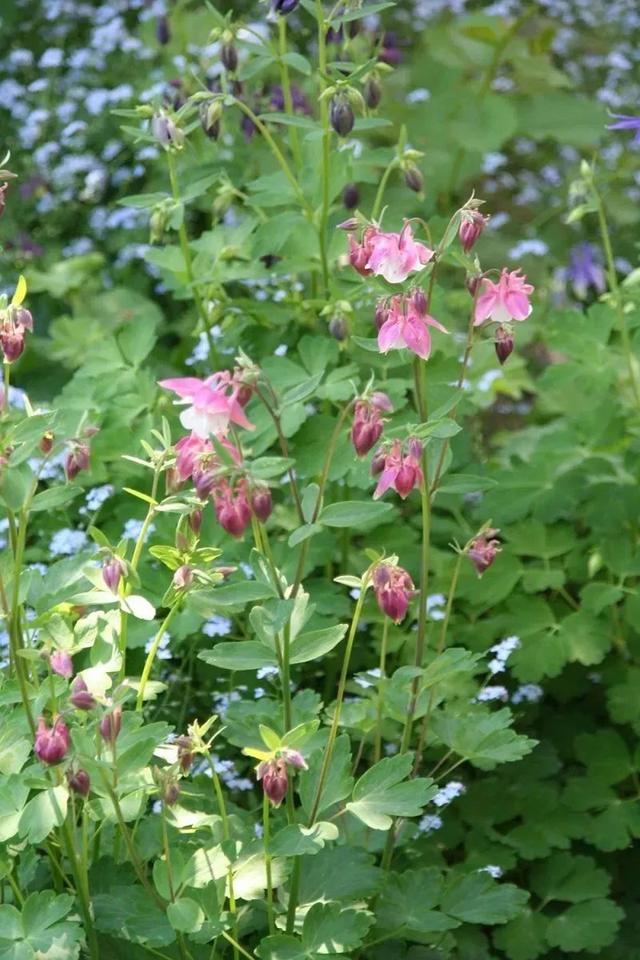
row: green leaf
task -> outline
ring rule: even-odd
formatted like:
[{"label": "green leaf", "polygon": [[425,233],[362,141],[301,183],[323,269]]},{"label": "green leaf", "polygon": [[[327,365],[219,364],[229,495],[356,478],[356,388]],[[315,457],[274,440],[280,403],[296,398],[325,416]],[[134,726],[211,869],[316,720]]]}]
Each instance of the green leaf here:
[{"label": "green leaf", "polygon": [[406,871],[402,874],[394,874],[390,875],[379,899],[376,914],[377,923],[385,930],[395,931],[402,936],[412,940],[412,933],[422,935],[441,932],[459,926],[458,921],[449,917],[437,909],[443,889],[442,873],[437,868],[429,867],[423,869]]},{"label": "green leaf", "polygon": [[455,878],[447,887],[441,902],[441,910],[457,919],[468,923],[491,924],[504,923],[518,915],[528,901],[528,893],[511,884],[497,882],[484,871],[477,871],[465,876]]},{"label": "green leaf", "polygon": [[237,642],[224,642],[216,645],[210,650],[200,651],[198,657],[211,665],[225,669],[237,671],[250,670],[254,671],[269,666],[278,666],[276,654],[265,645],[257,641],[239,641]]},{"label": "green leaf", "polygon": [[57,826],[61,826],[66,816],[68,797],[68,792],[65,786],[57,786],[40,792],[27,803],[20,818],[19,827],[20,834],[28,839],[30,843],[35,844],[39,843]]},{"label": "green leaf", "polygon": [[584,856],[576,856],[563,852],[557,852],[537,866],[532,873],[531,885],[536,894],[545,901],[566,901],[577,903],[587,900],[607,897],[610,885],[610,878],[607,872],[597,866],[592,858]]},{"label": "green leaf", "polygon": [[304,663],[319,658],[333,649],[344,638],[348,626],[342,623],[334,626],[312,631],[298,635],[291,645],[290,662],[294,664]]},{"label": "green leaf", "polygon": [[432,729],[445,745],[461,757],[470,761],[479,768],[490,769],[499,763],[517,761],[530,752],[535,745],[536,741],[515,733],[511,728],[512,714],[507,707],[492,713],[481,708],[464,714],[456,714],[452,712],[439,712],[432,717]]},{"label": "green leaf", "polygon": [[337,840],[339,833],[337,826],[331,823],[321,821],[308,828],[297,824],[292,824],[285,827],[274,836],[269,850],[273,856],[297,856],[317,854],[324,847],[326,842]]},{"label": "green leaf", "polygon": [[560,915],[550,921],[547,932],[547,940],[550,946],[557,947],[566,952],[581,952],[596,953],[613,942],[620,922],[624,916],[624,911],[609,899],[597,899],[576,904]]},{"label": "green leaf", "polygon": [[167,917],[174,930],[186,933],[193,933],[198,931],[201,927],[205,919],[205,915],[203,911],[196,901],[188,897],[180,897],[173,902],[168,904],[167,909]]},{"label": "green leaf", "polygon": [[497,947],[504,951],[511,960],[534,960],[547,952],[546,930],[549,922],[547,917],[542,914],[526,908],[521,914],[493,933],[493,940]]},{"label": "green leaf", "polygon": [[[351,756],[349,738],[345,736],[339,736],[336,740],[331,763],[322,791],[318,813],[322,813],[350,795],[354,781],[351,775]],[[308,770],[301,772],[299,779],[299,791],[302,805],[307,815],[311,812],[319,782],[324,752],[319,750],[312,753],[308,760]]]},{"label": "green leaf", "polygon": [[302,940],[307,956],[350,953],[359,947],[373,921],[373,915],[362,909],[342,909],[339,903],[318,904],[311,907],[305,918],[303,926]]},{"label": "green leaf", "polygon": [[433,780],[421,778],[405,781],[412,769],[413,761],[413,754],[403,754],[398,756],[384,758],[363,774],[354,787],[352,801],[347,804],[347,810],[364,822],[370,829],[387,830],[392,826],[392,817],[397,816],[410,817],[419,815],[424,807],[437,791]]},{"label": "green leaf", "polygon": [[602,138],[607,119],[606,111],[603,105],[576,95],[572,92],[548,92],[543,96],[518,97],[518,129],[521,134],[536,140],[551,138],[561,143],[581,147],[595,146]]},{"label": "green leaf", "polygon": [[326,526],[342,528],[350,528],[377,524],[388,518],[394,509],[391,504],[378,501],[344,501],[328,505],[322,510],[319,517],[319,522]]}]

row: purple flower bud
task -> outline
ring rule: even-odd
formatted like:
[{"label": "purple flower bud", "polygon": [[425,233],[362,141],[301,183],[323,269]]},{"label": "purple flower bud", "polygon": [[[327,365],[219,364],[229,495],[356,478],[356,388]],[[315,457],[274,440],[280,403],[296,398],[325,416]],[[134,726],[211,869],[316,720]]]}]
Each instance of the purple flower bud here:
[{"label": "purple flower bud", "polygon": [[379,607],[383,613],[397,623],[404,619],[408,609],[409,601],[416,591],[413,582],[407,571],[400,567],[389,564],[382,563],[375,568],[373,574],[373,585]]},{"label": "purple flower bud", "polygon": [[367,400],[361,400],[356,403],[354,417],[351,432],[351,440],[357,456],[363,457],[374,447],[382,435],[383,425],[379,410]]},{"label": "purple flower bud", "polygon": [[192,765],[194,759],[193,746],[193,742],[188,736],[182,735],[175,740],[178,747],[178,761],[181,769],[184,774],[188,773]]},{"label": "purple flower bud", "polygon": [[273,11],[282,15],[287,15],[295,10],[300,0],[274,0],[273,5]]},{"label": "purple flower bud", "polygon": [[288,787],[288,778],[285,758],[279,758],[274,760],[264,761],[258,766],[257,775],[257,780],[262,780],[263,790],[272,805],[277,808],[281,804],[287,793]]},{"label": "purple flower bud", "polygon": [[203,517],[203,513],[202,509],[196,508],[190,513],[188,522],[191,530],[195,536],[199,535],[201,529]]},{"label": "purple flower bud", "polygon": [[118,706],[111,711],[105,714],[101,719],[99,727],[101,735],[106,742],[113,745],[117,739],[121,729],[122,719],[122,708]]},{"label": "purple flower bud", "polygon": [[412,303],[417,313],[421,316],[425,316],[428,311],[428,306],[426,294],[422,288],[416,288],[412,295]]},{"label": "purple flower bud", "polygon": [[495,351],[500,364],[504,364],[512,352],[514,347],[514,336],[512,330],[502,325],[496,329],[495,336]]},{"label": "purple flower bud", "polygon": [[490,217],[482,215],[478,209],[464,209],[462,212],[462,217],[459,229],[459,239],[464,252],[469,253],[482,233]]},{"label": "purple flower bud", "polygon": [[25,334],[24,330],[8,325],[4,325],[0,330],[0,343],[4,356],[4,360],[8,363],[15,362],[22,355],[25,345]]},{"label": "purple flower bud", "polygon": [[156,25],[156,38],[159,44],[163,45],[167,45],[171,38],[170,28],[168,19],[166,15],[162,15],[157,18]]},{"label": "purple flower bud", "polygon": [[6,191],[8,187],[8,183],[4,183],[0,188],[0,218],[3,214],[6,206]]},{"label": "purple flower bud", "polygon": [[343,96],[337,95],[332,98],[330,105],[330,121],[331,125],[337,134],[342,137],[347,137],[354,127],[355,117],[350,102]]},{"label": "purple flower bud", "polygon": [[199,108],[199,115],[202,128],[207,137],[213,140],[217,140],[220,133],[220,120],[222,112],[222,107],[220,101],[211,100],[213,101],[204,101]]},{"label": "purple flower bud", "polygon": [[61,717],[56,718],[52,727],[48,728],[42,715],[39,719],[34,745],[34,751],[39,760],[48,765],[54,765],[61,761],[67,754],[70,744],[70,738],[68,728]]},{"label": "purple flower bud", "polygon": [[375,74],[372,74],[365,82],[363,88],[363,97],[367,106],[371,109],[377,108],[381,100],[382,94],[382,89],[379,80]]},{"label": "purple flower bud", "polygon": [[405,183],[408,188],[417,193],[422,193],[424,186],[424,179],[422,174],[418,168],[414,165],[406,167],[405,174]]},{"label": "purple flower bud", "polygon": [[[359,202],[359,191],[357,185],[353,183],[348,183],[345,187],[342,194],[342,200],[345,207],[348,210],[356,208]],[[357,229],[358,222],[356,219],[355,226],[351,229]],[[344,229],[343,225],[340,226]]]},{"label": "purple flower bud", "polygon": [[163,786],[162,799],[165,805],[172,806],[176,803],[180,794],[180,785],[175,781],[169,781]]},{"label": "purple flower bud", "polygon": [[286,748],[281,751],[282,756],[288,765],[292,766],[297,769],[308,769],[308,766],[304,758],[300,752],[289,748]]},{"label": "purple flower bud", "polygon": [[374,316],[374,320],[376,327],[379,331],[386,321],[389,315],[389,308],[387,300],[384,299],[377,302]]},{"label": "purple flower bud", "polygon": [[238,64],[238,55],[237,50],[233,43],[223,43],[221,50],[221,61],[226,70],[232,73],[236,71]]},{"label": "purple flower bud", "polygon": [[53,447],[54,441],[54,433],[49,430],[43,434],[39,444],[39,448],[42,453],[46,455],[50,453]]},{"label": "purple flower bud", "polygon": [[176,590],[186,590],[193,584],[193,570],[188,564],[184,564],[175,571],[173,578],[173,585]]},{"label": "purple flower bud", "polygon": [[102,577],[105,584],[112,593],[117,593],[122,576],[125,574],[126,570],[124,563],[120,558],[114,555],[103,563],[102,572]]},{"label": "purple flower bud", "polygon": [[349,232],[354,231],[358,229],[360,224],[356,217],[351,217],[337,225],[337,228]]},{"label": "purple flower bud", "polygon": [[71,684],[71,694],[69,699],[73,706],[78,709],[87,711],[93,709],[96,705],[96,700],[90,692],[82,676],[78,674]]},{"label": "purple flower bud", "polygon": [[90,778],[88,773],[82,769],[78,769],[74,771],[68,770],[66,775],[69,788],[74,792],[83,797],[86,797],[90,791]]},{"label": "purple flower bud", "polygon": [[181,147],[185,138],[184,133],[166,113],[158,113],[152,118],[151,125],[152,132],[154,136],[162,146],[167,147],[174,146]]},{"label": "purple flower bud", "polygon": [[263,523],[268,519],[272,511],[272,497],[270,489],[266,486],[253,489],[251,496],[251,508],[256,517]]},{"label": "purple flower bud", "polygon": [[393,412],[393,405],[389,397],[383,391],[375,391],[371,396],[371,402],[376,409],[388,412]]},{"label": "purple flower bud", "polygon": [[71,678],[74,672],[72,658],[67,651],[57,650],[50,654],[49,661],[51,670],[55,673],[67,679]]},{"label": "purple flower bud", "polygon": [[384,469],[387,455],[384,449],[379,449],[374,455],[371,462],[370,472],[372,476],[378,476]]},{"label": "purple flower bud", "polygon": [[348,335],[348,327],[346,319],[342,314],[338,314],[331,317],[328,327],[330,334],[333,338],[340,342],[344,341]]},{"label": "purple flower bud", "polygon": [[89,469],[90,463],[90,450],[87,443],[82,442],[74,442],[65,459],[64,469],[67,480],[70,482],[81,472]]}]

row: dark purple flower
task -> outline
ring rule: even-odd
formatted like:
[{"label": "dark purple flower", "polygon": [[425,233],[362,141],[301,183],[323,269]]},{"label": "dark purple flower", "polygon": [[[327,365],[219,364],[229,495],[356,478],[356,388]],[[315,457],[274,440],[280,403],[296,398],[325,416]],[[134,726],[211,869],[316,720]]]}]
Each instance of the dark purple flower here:
[{"label": "dark purple flower", "polygon": [[612,114],[612,116],[617,122],[608,126],[608,130],[628,130],[634,132],[634,137],[631,143],[635,146],[640,146],[640,116],[635,116]]},{"label": "dark purple flower", "polygon": [[580,299],[586,299],[588,288],[593,287],[597,292],[602,293],[606,287],[605,273],[598,248],[589,243],[582,243],[573,247],[570,252],[570,261],[566,273],[567,279],[570,283],[576,296]]}]

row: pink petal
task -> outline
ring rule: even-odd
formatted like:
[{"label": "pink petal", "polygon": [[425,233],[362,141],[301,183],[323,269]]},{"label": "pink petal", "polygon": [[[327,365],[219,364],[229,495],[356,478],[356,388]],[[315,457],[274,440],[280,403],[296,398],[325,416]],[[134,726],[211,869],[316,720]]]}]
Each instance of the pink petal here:
[{"label": "pink petal", "polygon": [[528,317],[532,309],[525,293],[513,291],[508,293],[505,298],[505,305],[511,317],[517,321],[523,321]]},{"label": "pink petal", "polygon": [[412,317],[407,319],[404,328],[404,338],[408,348],[422,359],[426,360],[429,356],[431,348],[431,338],[426,324],[420,319]]},{"label": "pink petal", "polygon": [[176,393],[181,397],[186,398],[194,398],[204,385],[203,381],[192,377],[186,377],[184,378],[170,378],[158,382],[160,386]]},{"label": "pink petal", "polygon": [[497,298],[497,286],[487,281],[483,281],[487,285],[484,290],[478,297],[476,303],[474,321],[474,325],[479,325],[490,317],[495,307]]},{"label": "pink petal", "polygon": [[236,400],[232,400],[230,408],[230,417],[231,421],[248,430],[254,430],[255,426],[248,420],[241,405]]},{"label": "pink petal", "polygon": [[430,315],[426,315],[422,320],[429,326],[431,326],[443,333],[447,334],[448,333],[447,329]]},{"label": "pink petal", "polygon": [[402,333],[402,326],[400,321],[396,319],[388,319],[381,328],[378,334],[378,345],[381,353],[386,353],[391,349],[397,349],[404,347],[404,339]]},{"label": "pink petal", "polygon": [[375,491],[372,498],[377,501],[389,488],[393,486],[396,477],[400,467],[396,465],[387,468],[382,472]]}]

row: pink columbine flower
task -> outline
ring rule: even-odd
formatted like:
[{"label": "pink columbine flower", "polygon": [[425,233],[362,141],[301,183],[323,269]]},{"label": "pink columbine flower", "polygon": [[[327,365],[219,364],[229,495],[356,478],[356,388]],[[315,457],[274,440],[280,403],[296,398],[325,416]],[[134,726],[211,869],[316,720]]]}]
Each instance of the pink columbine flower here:
[{"label": "pink columbine flower", "polygon": [[373,498],[378,500],[388,489],[393,488],[404,500],[414,487],[420,487],[423,482],[423,475],[419,460],[422,448],[420,442],[414,439],[409,441],[409,450],[405,454],[401,441],[396,439],[392,444],[390,449],[384,452],[384,458],[380,472],[376,463],[376,472],[380,473],[379,480]]},{"label": "pink columbine flower", "polygon": [[367,454],[379,440],[383,430],[383,422],[380,411],[390,412],[394,409],[389,398],[383,392],[376,392],[369,398],[358,400],[355,405],[354,416],[351,432],[351,440],[357,456],[361,457]]},{"label": "pink columbine flower", "polygon": [[378,345],[381,353],[386,354],[389,350],[407,348],[424,360],[428,359],[431,351],[431,336],[428,327],[433,327],[444,333],[448,332],[442,325],[427,313],[422,313],[416,305],[416,298],[412,296],[407,298],[393,297],[388,307],[386,317],[379,328],[378,337]]},{"label": "pink columbine flower", "polygon": [[225,480],[215,492],[215,508],[218,521],[224,530],[236,538],[240,538],[251,520],[251,510],[245,484],[241,484],[235,492]]},{"label": "pink columbine flower", "polygon": [[369,255],[365,268],[377,276],[381,276],[389,283],[403,283],[411,273],[421,270],[434,257],[434,252],[425,245],[414,240],[410,224],[407,222],[400,233],[387,233],[377,230],[369,234],[367,240]]},{"label": "pink columbine flower", "polygon": [[66,755],[69,749],[70,743],[69,731],[64,721],[60,716],[56,718],[51,728],[48,727],[42,715],[38,721],[38,727],[36,733],[34,745],[34,751],[39,760],[48,765],[54,765],[61,761]]},{"label": "pink columbine flower", "polygon": [[496,534],[500,531],[496,529],[489,528],[480,534],[472,541],[467,554],[479,577],[490,567],[501,548],[499,540],[495,539]]},{"label": "pink columbine flower", "polygon": [[474,322],[476,326],[480,325],[488,319],[497,323],[507,323],[512,320],[523,321],[530,315],[532,308],[528,297],[533,293],[534,287],[526,282],[526,276],[521,276],[519,270],[509,271],[504,267],[499,280],[496,284],[485,277],[481,283],[481,289],[476,302]]},{"label": "pink columbine flower", "polygon": [[275,808],[279,807],[286,795],[288,788],[288,780],[286,760],[282,757],[277,759],[273,759],[261,762],[257,769],[257,779],[262,781],[263,790],[270,802]]},{"label": "pink columbine flower", "polygon": [[246,429],[255,429],[247,419],[238,398],[242,386],[234,382],[228,371],[211,375],[204,381],[194,377],[174,378],[160,381],[159,385],[176,393],[187,406],[180,416],[181,424],[198,437],[206,440],[211,434],[225,436],[231,422]]},{"label": "pink columbine flower", "polygon": [[416,591],[413,582],[407,571],[400,567],[389,563],[379,563],[373,571],[373,587],[380,610],[387,616],[397,623],[404,619],[408,609],[409,601]]},{"label": "pink columbine flower", "polygon": [[68,652],[61,650],[55,650],[50,654],[49,661],[51,669],[53,672],[67,679],[71,679],[73,675],[73,664],[71,656]]}]

